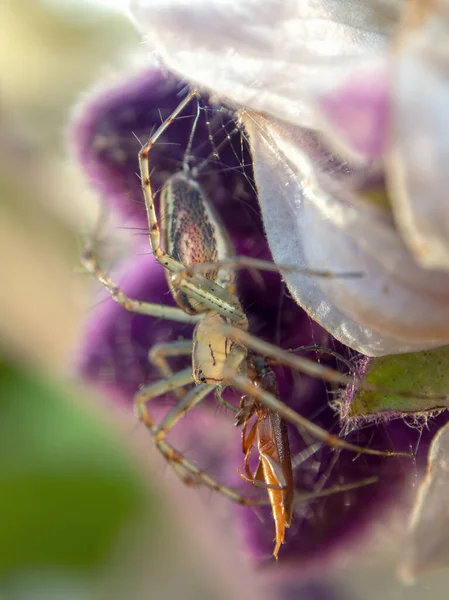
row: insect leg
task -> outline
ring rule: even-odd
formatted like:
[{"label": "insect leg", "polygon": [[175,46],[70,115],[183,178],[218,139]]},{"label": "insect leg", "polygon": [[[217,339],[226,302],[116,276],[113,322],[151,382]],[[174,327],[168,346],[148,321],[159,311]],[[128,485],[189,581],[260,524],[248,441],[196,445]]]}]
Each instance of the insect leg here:
[{"label": "insect leg", "polygon": [[[244,460],[245,475],[238,468],[238,473],[242,479],[255,486],[266,489],[283,490],[286,486],[285,478],[280,470],[276,467],[271,459],[259,447],[259,455],[260,457],[258,465],[254,474],[251,473],[249,464],[252,448],[254,447],[257,433],[258,421],[254,422],[249,431],[247,431],[248,421],[247,419],[243,425],[242,436],[242,448],[245,455]],[[265,460],[270,463],[272,470],[276,472],[276,476],[279,482],[279,485],[267,483],[264,479],[263,462]]]},{"label": "insect leg", "polygon": [[242,436],[242,448],[245,455],[244,460],[244,464],[246,475],[246,477],[238,470],[239,475],[246,481],[253,482],[254,477],[251,472],[249,464],[252,449],[255,443],[256,436],[257,430],[257,422],[254,423],[248,433],[247,429],[248,421],[246,421],[243,427]]}]

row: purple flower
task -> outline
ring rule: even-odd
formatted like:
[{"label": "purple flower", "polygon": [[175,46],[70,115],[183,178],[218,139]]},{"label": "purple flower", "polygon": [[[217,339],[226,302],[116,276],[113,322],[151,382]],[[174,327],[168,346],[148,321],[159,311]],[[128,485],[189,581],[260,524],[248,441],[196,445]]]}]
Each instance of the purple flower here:
[{"label": "purple flower", "polygon": [[[104,200],[112,218],[133,233],[133,249],[114,277],[128,295],[145,301],[172,304],[163,269],[152,256],[147,238],[147,223],[138,173],[137,155],[141,144],[177,105],[183,94],[183,84],[172,75],[154,69],[125,77],[102,89],[79,108],[72,130],[74,150],[90,184]],[[402,496],[410,460],[362,455],[355,460],[353,453],[336,451],[324,446],[318,449],[295,470],[295,487],[299,493],[357,481],[375,475],[380,478],[377,484],[298,504],[292,524],[280,553],[280,565],[290,566],[290,577],[313,572],[344,558],[365,540],[379,519],[384,519]],[[192,326],[129,313],[106,295],[93,311],[82,334],[79,368],[84,378],[132,410],[132,397],[142,384],[160,379],[160,375],[148,360],[148,351],[155,343],[192,337]],[[268,259],[270,255],[251,178],[249,155],[238,134],[220,148],[220,162],[209,161],[199,175],[200,181],[219,212],[239,254]],[[309,318],[287,293],[277,273],[266,273],[254,278],[250,272],[241,271],[238,282],[238,293],[248,317],[252,333],[286,349],[317,343],[349,353]],[[239,487],[244,495],[258,492],[238,478],[237,470],[243,463],[239,434],[232,426],[234,416],[219,409],[211,398],[195,409],[176,426],[168,439],[191,459],[219,481]],[[339,432],[339,424],[328,402],[331,392],[324,383],[276,366],[282,401],[330,431]],[[153,191],[159,190],[169,175],[180,170],[197,107],[193,101],[179,119],[175,120],[150,153]],[[259,563],[269,562],[273,548],[274,529],[269,508],[252,509],[238,506],[232,508],[243,545]],[[418,435],[397,420],[390,425],[368,427],[349,436],[349,441],[379,449],[408,451]],[[221,106],[207,112],[201,111],[193,141],[192,154],[196,163],[209,157],[211,150],[209,130],[205,122],[210,118],[216,146],[234,127],[230,114]],[[289,428],[293,455],[316,443],[305,431],[303,435]],[[150,410],[157,419],[175,400],[166,396],[150,404]],[[190,359],[176,359],[172,365],[175,370],[187,366]],[[213,100],[202,93],[200,101],[202,107],[211,107]],[[228,391],[230,399],[238,402],[238,394]],[[420,448],[425,453],[427,442],[424,435]],[[324,356],[319,359],[326,364],[333,364]]]}]

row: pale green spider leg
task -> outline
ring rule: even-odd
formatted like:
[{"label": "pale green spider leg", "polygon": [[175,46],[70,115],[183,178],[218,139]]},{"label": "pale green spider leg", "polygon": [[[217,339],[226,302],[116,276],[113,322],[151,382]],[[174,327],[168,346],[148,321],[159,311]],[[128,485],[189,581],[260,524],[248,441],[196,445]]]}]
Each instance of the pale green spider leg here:
[{"label": "pale green spider leg", "polygon": [[235,256],[212,263],[202,263],[186,267],[180,271],[179,276],[184,276],[207,271],[214,267],[223,266],[231,266],[234,270],[240,269],[263,271],[281,273],[294,273],[308,275],[316,277],[328,279],[339,278],[348,278],[350,279],[363,277],[363,272],[359,271],[346,271],[336,272],[289,265],[277,264],[271,261],[245,256]]},{"label": "pale green spider leg", "polygon": [[[156,368],[157,368],[163,378],[168,378],[173,375],[173,371],[169,364],[168,359],[184,356],[191,356],[192,354],[193,343],[191,339],[189,340],[180,340],[155,344],[150,350],[148,354],[148,361]],[[176,397],[180,399],[185,396],[186,388],[178,388],[172,391]]]},{"label": "pale green spider leg", "polygon": [[113,299],[129,312],[151,316],[158,318],[180,322],[196,324],[201,317],[200,315],[189,315],[180,308],[153,303],[144,302],[136,299],[129,298],[122,290],[107,274],[102,268],[91,246],[86,245],[81,257],[81,262],[86,271],[95,277],[108,291]]},{"label": "pale green spider leg", "polygon": [[[179,403],[170,411],[159,425],[155,425],[146,406],[147,403],[161,395],[174,391],[178,386],[182,387],[192,382],[192,374],[191,369],[187,368],[167,379],[142,387],[135,396],[134,403],[140,420],[144,422],[151,434],[157,448],[172,467],[177,475],[188,485],[195,485],[199,483],[221,493],[234,502],[246,506],[268,505],[269,501],[265,498],[251,498],[243,495],[234,489],[218,482],[202,470],[197,467],[180,452],[165,441],[166,435],[179,420],[199,403],[214,389],[214,385],[201,384],[191,389]],[[376,476],[353,483],[334,486],[330,488],[316,492],[301,492],[295,493],[295,503],[346,491],[371,484],[377,481]]]},{"label": "pale green spider leg", "polygon": [[[272,394],[265,392],[263,389],[255,387],[250,380],[240,375],[234,371],[226,369],[225,375],[230,384],[243,393],[247,394],[256,398],[267,408],[272,411],[279,414],[281,418],[294,425],[300,430],[304,429],[317,439],[329,446],[352,451],[358,454],[366,454],[389,457],[390,456],[398,456],[413,457],[411,453],[383,451],[373,449],[360,446],[347,442],[343,439],[330,433],[304,417],[276,398]],[[282,356],[278,363],[285,364]]]},{"label": "pale green spider leg", "polygon": [[168,363],[168,358],[173,358],[181,356],[191,356],[192,352],[192,339],[189,340],[179,340],[168,342],[157,343],[149,350],[148,357],[150,363],[156,367],[164,378],[167,378],[174,374]]},{"label": "pale green spider leg", "polygon": [[[344,374],[330,367],[324,366],[307,358],[295,355],[294,351],[284,350],[277,346],[258,338],[239,328],[224,324],[220,327],[224,333],[241,345],[275,361],[312,377],[332,383],[346,385],[357,385],[359,389],[384,393],[388,394],[393,392],[388,387],[364,381],[357,377]],[[447,401],[447,394],[428,394],[405,390],[394,390],[394,394],[407,398],[440,400]],[[414,457],[412,453],[382,453],[391,456],[405,456]],[[370,454],[379,454],[375,451],[369,451]]]},{"label": "pale green spider leg", "polygon": [[143,191],[149,226],[149,241],[155,257],[162,266],[171,271],[176,271],[181,269],[185,266],[175,260],[164,251],[161,247],[161,236],[155,209],[148,158],[150,151],[153,146],[164,132],[197,94],[197,90],[193,89],[184,99],[172,113],[159,127],[140,150],[138,155],[142,189]]},{"label": "pale green spider leg", "polygon": [[135,396],[134,403],[139,419],[144,423],[151,434],[157,448],[173,468],[177,475],[188,485],[194,485],[200,483],[223,494],[234,502],[246,506],[263,504],[266,502],[244,496],[228,486],[221,484],[197,467],[170,444],[165,441],[166,435],[177,422],[207,396],[215,387],[214,385],[200,384],[190,389],[186,394],[165,417],[159,426],[155,425],[148,411],[147,403],[163,394],[174,391],[178,387],[182,387],[193,382],[192,370],[189,368],[179,372],[167,379],[142,387]]}]

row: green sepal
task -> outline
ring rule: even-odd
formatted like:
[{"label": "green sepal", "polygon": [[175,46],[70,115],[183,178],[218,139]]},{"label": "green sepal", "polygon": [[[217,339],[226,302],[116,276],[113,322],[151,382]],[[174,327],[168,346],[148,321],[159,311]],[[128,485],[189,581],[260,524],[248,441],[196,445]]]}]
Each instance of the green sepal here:
[{"label": "green sepal", "polygon": [[[435,349],[416,353],[411,353],[381,357],[371,359],[364,378],[365,382],[391,389],[393,393],[385,393],[374,391],[358,390],[351,403],[348,417],[362,417],[370,415],[376,415],[383,412],[410,413],[419,413],[449,407],[449,345]],[[416,392],[419,396],[448,394],[448,399],[424,399],[420,397],[408,397],[394,394],[394,391]]]}]

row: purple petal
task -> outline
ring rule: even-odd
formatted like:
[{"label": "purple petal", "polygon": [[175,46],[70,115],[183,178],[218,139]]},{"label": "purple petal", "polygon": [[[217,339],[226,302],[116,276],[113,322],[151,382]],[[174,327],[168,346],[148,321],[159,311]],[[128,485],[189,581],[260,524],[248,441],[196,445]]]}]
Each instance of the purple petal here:
[{"label": "purple petal", "polygon": [[388,130],[390,114],[389,82],[386,60],[384,63],[368,64],[361,69],[352,70],[350,76],[346,76],[340,85],[335,85],[325,94],[317,98],[317,109],[323,120],[323,132],[338,151],[352,160],[366,164],[381,158],[386,148],[388,137]]}]

